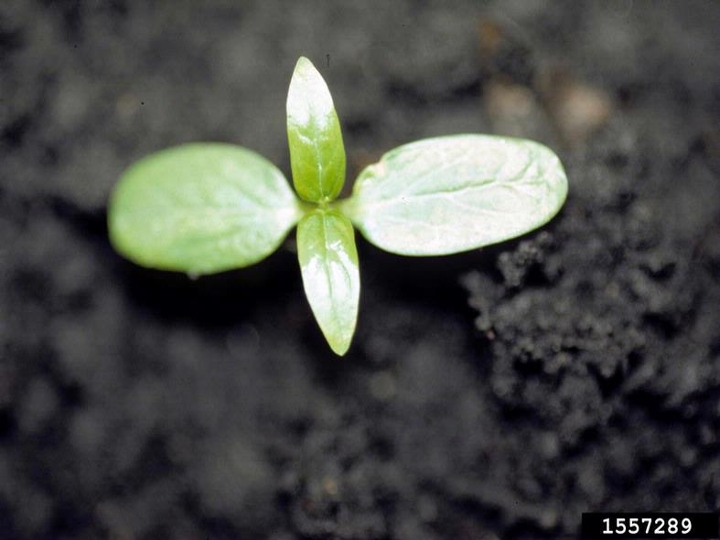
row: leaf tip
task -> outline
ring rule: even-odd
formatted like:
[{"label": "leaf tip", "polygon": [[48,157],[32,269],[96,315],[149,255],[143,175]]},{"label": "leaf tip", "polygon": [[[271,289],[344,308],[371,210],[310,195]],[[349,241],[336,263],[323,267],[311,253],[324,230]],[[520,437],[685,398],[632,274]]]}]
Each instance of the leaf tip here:
[{"label": "leaf tip", "polygon": [[312,62],[306,56],[300,56],[297,61],[295,66],[291,80],[291,86],[299,79],[322,79],[322,78],[319,72]]},{"label": "leaf tip", "polygon": [[347,352],[351,344],[351,337],[350,339],[328,340],[331,350],[338,356],[343,357]]},{"label": "leaf tip", "polygon": [[308,58],[304,56],[300,56],[297,61],[296,64],[295,70],[302,69],[313,68],[314,70],[314,66],[312,63]]}]

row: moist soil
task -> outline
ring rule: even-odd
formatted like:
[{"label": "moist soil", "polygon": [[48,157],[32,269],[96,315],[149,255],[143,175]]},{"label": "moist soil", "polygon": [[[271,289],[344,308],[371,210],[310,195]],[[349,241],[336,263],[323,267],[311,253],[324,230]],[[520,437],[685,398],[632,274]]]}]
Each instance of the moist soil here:
[{"label": "moist soil", "polygon": [[[720,498],[720,4],[712,2],[439,2],[172,2],[5,0],[0,5],[0,532],[3,539],[531,539],[576,537],[583,511],[718,511]],[[357,334],[346,358],[335,358],[324,341],[305,302],[291,233],[281,250],[255,267],[198,279],[139,268],[114,253],[107,240],[106,199],[125,166],[153,151],[192,140],[226,141],[253,148],[289,172],[283,105],[293,66],[300,54],[312,58],[329,83],[343,126],[350,179],[394,146],[425,137],[471,131],[530,137],[553,147],[565,165],[571,186],[566,206],[550,224],[519,239],[448,258],[404,258],[387,254],[359,239],[363,290]]]}]

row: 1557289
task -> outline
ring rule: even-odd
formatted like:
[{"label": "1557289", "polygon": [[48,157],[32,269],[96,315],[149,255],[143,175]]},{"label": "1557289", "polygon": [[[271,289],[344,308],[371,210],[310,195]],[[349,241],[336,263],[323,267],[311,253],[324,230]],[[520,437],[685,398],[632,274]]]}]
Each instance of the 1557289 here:
[{"label": "1557289", "polygon": [[601,538],[694,538],[719,538],[719,523],[718,514],[714,513],[584,513],[582,517],[582,537],[589,540]]}]

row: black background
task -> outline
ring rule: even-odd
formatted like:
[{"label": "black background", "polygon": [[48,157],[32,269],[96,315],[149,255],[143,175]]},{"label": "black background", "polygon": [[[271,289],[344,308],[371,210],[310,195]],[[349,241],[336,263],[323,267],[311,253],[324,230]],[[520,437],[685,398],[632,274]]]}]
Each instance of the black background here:
[{"label": "black background", "polygon": [[[582,511],[710,511],[720,507],[720,4],[713,2],[572,1],[191,2],[3,0],[0,14],[0,537],[47,539],[135,538],[476,539],[562,538],[576,535]],[[124,167],[150,152],[191,140],[229,141],[258,151],[289,173],[284,104],[293,65],[301,54],[313,60],[329,84],[343,127],[350,179],[390,148],[420,138],[468,131],[533,137],[559,152],[571,180],[568,203],[550,225],[519,240],[453,257],[418,259],[388,255],[360,240],[362,295],[358,332],[346,358],[335,358],[320,335],[304,297],[291,235],[280,251],[256,267],[199,279],[136,268],[111,251],[104,222],[107,197]]]}]

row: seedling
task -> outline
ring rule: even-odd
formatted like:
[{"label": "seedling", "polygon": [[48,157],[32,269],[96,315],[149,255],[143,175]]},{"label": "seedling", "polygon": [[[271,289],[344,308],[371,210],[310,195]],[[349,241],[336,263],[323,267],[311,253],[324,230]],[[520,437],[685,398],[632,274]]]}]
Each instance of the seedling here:
[{"label": "seedling", "polygon": [[258,154],[242,147],[217,143],[191,143],[161,151],[136,162],[123,174],[111,198],[108,217],[110,238],[116,250],[139,265],[160,269],[186,272],[193,277],[256,264],[276,250],[297,223],[297,249],[305,292],[314,315],[332,350],[340,356],[347,352],[356,327],[360,287],[358,258],[353,225],[373,244],[392,253],[411,256],[435,256],[467,251],[516,237],[547,223],[559,210],[567,195],[567,179],[558,157],[545,146],[528,140],[473,134],[455,135],[421,140],[395,148],[359,174],[350,198],[338,200],[345,178],[346,160],[340,125],[329,90],[310,60],[300,57],[295,68],[287,97],[287,128],[295,195],[280,170]]}]

